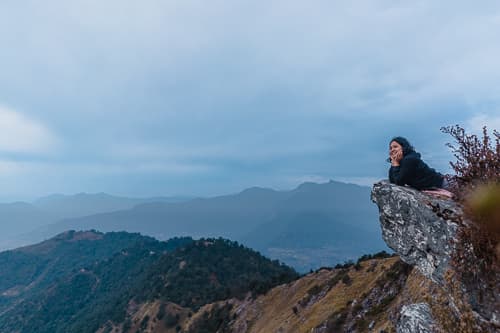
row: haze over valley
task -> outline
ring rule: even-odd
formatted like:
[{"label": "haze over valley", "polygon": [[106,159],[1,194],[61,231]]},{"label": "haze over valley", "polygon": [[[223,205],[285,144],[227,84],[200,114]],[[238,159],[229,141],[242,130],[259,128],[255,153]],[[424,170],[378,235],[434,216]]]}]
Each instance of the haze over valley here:
[{"label": "haze over valley", "polygon": [[50,196],[31,203],[4,204],[0,209],[4,221],[14,221],[2,224],[2,244],[12,247],[41,241],[68,230],[97,230],[102,232],[119,231],[137,232],[163,240],[180,236],[187,236],[195,238],[210,237],[222,237],[237,241],[257,250],[274,259],[278,259],[302,271],[335,264],[356,258],[363,254],[376,252],[387,249],[382,241],[377,220],[377,209],[369,199],[369,188],[356,185],[331,181],[327,183],[304,183],[289,192],[255,187],[244,190],[236,194],[207,198],[165,198],[133,199],[100,194],[80,194],[72,196]]}]

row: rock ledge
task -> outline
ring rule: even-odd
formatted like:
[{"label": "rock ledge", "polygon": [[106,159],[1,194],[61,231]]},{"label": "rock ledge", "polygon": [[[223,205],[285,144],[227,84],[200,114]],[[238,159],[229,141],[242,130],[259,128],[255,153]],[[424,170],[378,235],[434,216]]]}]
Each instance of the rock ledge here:
[{"label": "rock ledge", "polygon": [[451,200],[438,198],[418,191],[408,187],[397,186],[386,181],[382,181],[374,184],[371,196],[373,202],[378,205],[383,238],[387,245],[392,249],[407,263],[415,266],[426,276],[435,282],[442,285],[444,281],[444,273],[448,269],[451,256],[454,249],[454,245],[457,241],[456,234],[462,214],[461,207]]}]

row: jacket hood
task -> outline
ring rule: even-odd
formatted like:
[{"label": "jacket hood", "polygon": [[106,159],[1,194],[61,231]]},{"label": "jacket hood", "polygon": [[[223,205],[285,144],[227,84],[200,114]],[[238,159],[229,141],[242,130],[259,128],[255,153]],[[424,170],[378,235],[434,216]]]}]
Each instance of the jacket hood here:
[{"label": "jacket hood", "polygon": [[405,157],[414,158],[420,159],[421,158],[421,154],[415,151],[412,151],[407,154],[403,156]]}]

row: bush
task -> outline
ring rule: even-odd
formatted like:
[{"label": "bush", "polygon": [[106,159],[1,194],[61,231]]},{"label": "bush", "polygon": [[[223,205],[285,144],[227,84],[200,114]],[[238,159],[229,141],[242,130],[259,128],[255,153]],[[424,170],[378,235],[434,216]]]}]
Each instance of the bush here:
[{"label": "bush", "polygon": [[146,315],[141,322],[140,327],[143,332],[146,328],[147,328],[150,316]]},{"label": "bush", "polygon": [[179,315],[177,314],[170,313],[166,313],[165,326],[167,328],[171,328],[177,325],[179,321]]},{"label": "bush", "polygon": [[354,263],[352,260],[348,260],[346,261],[342,264],[338,263],[340,264],[335,265],[334,269],[346,269],[351,267],[355,264]]},{"label": "bush", "polygon": [[457,175],[449,179],[452,180],[452,191],[457,195],[458,200],[462,201],[468,193],[479,185],[493,182],[499,185],[500,181],[500,133],[495,130],[493,132],[495,139],[495,147],[493,145],[485,125],[483,128],[483,137],[479,138],[474,134],[466,134],[464,129],[457,125],[440,128],[442,132],[449,134],[454,138],[456,145],[448,143],[447,146],[451,148],[457,161],[449,163]]},{"label": "bush", "polygon": [[342,282],[346,285],[350,285],[352,282],[352,280],[348,274],[346,273],[342,278]]},{"label": "bush", "polygon": [[309,296],[313,297],[314,296],[318,295],[322,290],[323,289],[322,287],[318,285],[314,285],[313,287],[309,288],[307,292]]},{"label": "bush", "polygon": [[341,332],[344,327],[344,325],[348,316],[348,310],[344,308],[342,308],[342,309],[334,313],[328,318],[327,323],[327,328],[328,332]]},{"label": "bush", "polygon": [[166,307],[165,303],[161,303],[158,310],[156,317],[157,320],[162,320],[166,313]]}]

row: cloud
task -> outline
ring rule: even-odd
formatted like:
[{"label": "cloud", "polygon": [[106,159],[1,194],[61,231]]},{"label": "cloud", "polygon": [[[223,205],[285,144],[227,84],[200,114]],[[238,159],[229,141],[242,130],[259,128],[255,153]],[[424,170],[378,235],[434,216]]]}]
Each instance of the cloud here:
[{"label": "cloud", "polygon": [[51,151],[57,144],[56,136],[47,128],[39,122],[20,113],[8,108],[0,106],[0,152],[27,153],[45,153]]},{"label": "cloud", "polygon": [[313,175],[307,175],[296,177],[292,177],[288,180],[288,184],[286,185],[292,186],[306,182],[324,183],[329,182],[330,178],[319,175],[315,175],[311,174]]},{"label": "cloud", "polygon": [[3,176],[11,176],[16,173],[18,173],[25,167],[20,163],[15,161],[9,160],[0,160],[0,175]]},{"label": "cloud", "polygon": [[337,178],[333,179],[341,182],[350,183],[362,186],[367,186],[372,187],[374,183],[375,183],[385,178],[383,178],[369,177],[362,176],[358,177],[335,177]]},{"label": "cloud", "polygon": [[[217,193],[223,184],[231,184],[233,189],[259,184],[263,186],[275,184],[289,188],[306,179],[341,179],[367,185],[374,179],[386,176],[387,139],[395,135],[407,135],[433,167],[445,171],[449,157],[440,127],[457,123],[477,129],[484,125],[499,129],[497,112],[500,108],[500,44],[495,43],[500,32],[500,7],[496,1],[483,1],[481,6],[460,2],[368,0],[361,2],[316,0],[309,2],[295,0],[259,1],[192,0],[180,1],[145,0],[141,2],[84,0],[0,4],[0,44],[4,46],[0,59],[0,99],[17,109],[0,108],[0,153],[46,154],[64,143],[47,169],[55,181],[66,184],[70,176],[76,189],[102,174],[109,178],[116,174],[122,191],[130,184],[126,175],[134,174],[136,187],[145,179],[143,194],[148,188],[191,189]],[[107,180],[100,178],[94,184],[96,191]],[[4,164],[4,170],[20,168],[17,164]],[[152,179],[146,178],[151,174],[165,176]]]},{"label": "cloud", "polygon": [[107,156],[122,161],[195,161],[237,160],[249,162],[254,161],[262,161],[311,154],[323,153],[331,149],[332,144],[329,144],[320,138],[303,136],[297,133],[294,138],[293,133],[285,133],[278,129],[270,128],[252,136],[248,134],[242,133],[241,137],[228,133],[226,141],[213,142],[213,139],[203,142],[198,141],[192,142],[183,142],[176,145],[166,142],[162,143],[142,141],[143,142],[124,141],[119,144],[112,142],[109,146],[102,148],[107,151]]},{"label": "cloud", "polygon": [[138,160],[134,163],[123,163],[111,162],[99,164],[99,163],[76,164],[67,166],[64,169],[71,171],[74,175],[83,174],[98,176],[107,175],[120,175],[143,174],[160,174],[172,176],[206,173],[213,169],[210,165],[206,165],[191,163],[183,163],[176,161],[144,161]]},{"label": "cloud", "polygon": [[483,126],[486,126],[488,131],[491,136],[494,130],[500,131],[500,116],[496,115],[480,114],[471,118],[467,121],[465,125],[466,129],[478,135],[482,134]]}]

